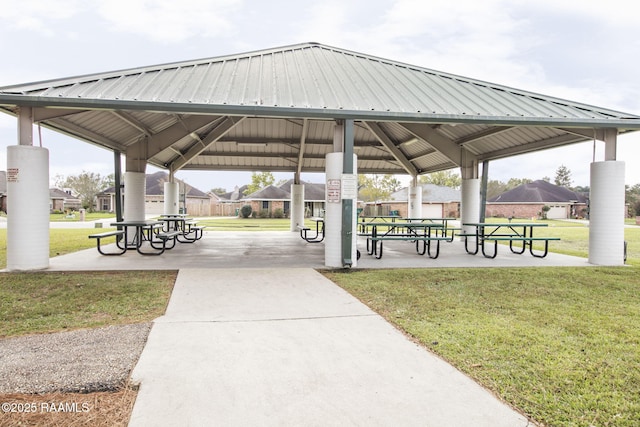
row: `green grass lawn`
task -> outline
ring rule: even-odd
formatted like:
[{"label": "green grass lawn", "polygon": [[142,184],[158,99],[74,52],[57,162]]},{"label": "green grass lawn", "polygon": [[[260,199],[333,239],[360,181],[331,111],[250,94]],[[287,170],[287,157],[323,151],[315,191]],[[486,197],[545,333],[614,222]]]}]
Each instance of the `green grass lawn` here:
[{"label": "green grass lawn", "polygon": [[166,271],[118,271],[114,272],[78,272],[4,273],[0,274],[0,338],[28,334],[53,332],[67,330],[144,322],[148,322],[163,314],[175,282],[176,272]]},{"label": "green grass lawn", "polygon": [[640,276],[637,267],[595,268],[542,268],[375,270],[325,273],[328,277],[434,352],[543,425],[558,426],[636,426],[640,417]]},{"label": "green grass lawn", "polygon": [[[73,212],[72,215],[73,216],[62,213],[63,214],[50,214],[50,222],[80,222],[80,212]],[[101,219],[114,218],[115,214],[114,213],[96,212],[85,212],[85,221],[92,221]]]}]

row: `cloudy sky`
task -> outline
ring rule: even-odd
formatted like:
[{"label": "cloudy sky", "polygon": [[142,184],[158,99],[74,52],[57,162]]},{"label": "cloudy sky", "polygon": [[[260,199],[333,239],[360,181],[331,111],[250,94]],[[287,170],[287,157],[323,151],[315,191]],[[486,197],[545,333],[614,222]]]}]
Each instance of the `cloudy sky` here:
[{"label": "cloudy sky", "polygon": [[[580,102],[640,115],[640,33],[634,0],[325,0],[317,3],[298,0],[17,0],[3,0],[0,6],[0,86],[156,64],[211,57],[311,41]],[[603,144],[590,142],[490,163],[490,179],[554,177],[557,167],[563,164],[571,170],[574,185],[589,185],[589,162],[603,160]],[[84,170],[110,174],[113,167],[113,153],[43,129],[42,144],[50,149],[51,176],[76,174]],[[250,173],[182,172],[176,176],[205,191],[218,186],[229,189],[248,182]],[[640,132],[636,135],[618,137],[618,159],[626,162],[627,184],[640,183]],[[0,169],[6,168],[6,146],[17,143],[16,119],[0,113]],[[325,180],[322,175],[306,176],[317,183]]]}]

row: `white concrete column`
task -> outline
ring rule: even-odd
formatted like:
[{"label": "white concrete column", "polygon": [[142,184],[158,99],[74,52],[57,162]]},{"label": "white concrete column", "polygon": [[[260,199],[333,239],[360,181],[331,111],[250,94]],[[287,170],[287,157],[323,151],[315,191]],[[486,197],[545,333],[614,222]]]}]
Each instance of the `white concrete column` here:
[{"label": "white concrete column", "polygon": [[[326,164],[325,217],[325,265],[328,267],[339,268],[343,268],[342,249],[342,215],[343,215],[342,192],[343,153],[328,153],[326,156]],[[352,242],[352,246],[351,257],[352,263],[351,267],[357,267],[357,199],[349,199],[352,204],[352,228],[353,232],[351,236]],[[357,174],[357,159],[354,155],[354,174]]]},{"label": "white concrete column", "polygon": [[591,163],[589,231],[589,263],[599,265],[606,265],[615,266],[624,264],[624,228],[625,206],[625,163],[620,161],[603,161]]},{"label": "white concrete column", "polygon": [[164,215],[174,215],[179,213],[179,184],[176,182],[164,182]]},{"label": "white concrete column", "polygon": [[145,220],[145,204],[146,182],[146,177],[144,172],[135,172],[127,171],[124,175],[125,202],[124,211],[124,220],[131,221]]},{"label": "white concrete column", "polygon": [[50,208],[49,185],[49,151],[44,148],[26,145],[7,146],[7,270],[16,271],[38,270],[48,268],[49,264],[49,216]]},{"label": "white concrete column", "polygon": [[325,236],[324,240],[325,246],[325,267],[342,268],[342,242],[341,238],[342,228],[341,178],[343,169],[343,153],[339,152],[335,152],[326,154],[325,172],[326,178],[325,203]]},{"label": "white concrete column", "polygon": [[[123,219],[126,221],[138,221],[146,219],[145,214],[146,177],[144,172],[135,172],[127,171],[124,175],[124,208]],[[136,231],[135,227],[129,227],[128,232],[128,243],[132,243]]]},{"label": "white concrete column", "polygon": [[304,226],[304,202],[305,198],[304,191],[304,184],[291,184],[291,203],[290,226],[290,230],[293,232],[298,232],[297,225]]},{"label": "white concrete column", "polygon": [[410,186],[408,189],[408,218],[422,218],[422,186]]},{"label": "white concrete column", "polygon": [[[463,179],[461,187],[461,223],[476,223],[479,221],[480,213],[480,179],[475,178],[473,179]],[[463,233],[474,233],[474,228],[472,227],[463,227]]]}]

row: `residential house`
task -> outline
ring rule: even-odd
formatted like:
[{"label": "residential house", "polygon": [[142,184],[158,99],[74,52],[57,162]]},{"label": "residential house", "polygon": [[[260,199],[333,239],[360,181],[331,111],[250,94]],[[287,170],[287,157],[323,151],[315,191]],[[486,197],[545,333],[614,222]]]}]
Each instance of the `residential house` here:
[{"label": "residential house", "polygon": [[[211,196],[195,188],[180,180],[176,180],[179,184],[179,206],[182,211],[194,216],[211,216]],[[146,181],[145,212],[149,214],[157,214],[159,215],[164,213],[164,183],[169,181],[169,175],[164,172],[160,171],[153,174],[146,174]],[[106,190],[98,194],[96,204],[98,210],[112,212],[115,210],[115,187],[111,187]]]},{"label": "residential house", "polygon": [[245,203],[242,199],[247,188],[247,184],[240,187],[235,186],[234,190],[223,194],[210,194],[211,198],[211,215],[216,216],[237,216],[241,208]]},{"label": "residential house", "polygon": [[[442,218],[447,217],[456,218],[460,216],[460,210],[461,194],[459,190],[449,187],[432,184],[422,184],[422,218]],[[390,215],[394,214],[403,217],[408,217],[408,187],[405,187],[391,194],[387,200],[363,203],[362,206],[364,210],[362,214],[366,216],[383,215]]]},{"label": "residential house", "polygon": [[[271,185],[263,189],[248,195],[242,199],[243,203],[251,205],[253,211],[259,212],[266,211],[270,217],[275,215],[277,210],[281,208],[285,217],[288,217],[290,213],[291,191],[291,186],[294,181],[290,180],[278,186]],[[324,216],[325,191],[325,184],[301,182],[304,186],[305,202],[305,216]]]},{"label": "residential house", "polygon": [[486,201],[486,217],[525,218],[535,218],[543,216],[543,206],[549,207],[546,217],[550,219],[583,218],[588,217],[588,196],[582,193],[575,192],[565,187],[558,186],[543,180],[538,180],[521,185]]},{"label": "residential house", "polygon": [[49,188],[50,202],[50,212],[64,212],[73,210],[76,211],[82,208],[82,204],[81,200],[73,196],[70,190],[64,190],[57,188]]}]

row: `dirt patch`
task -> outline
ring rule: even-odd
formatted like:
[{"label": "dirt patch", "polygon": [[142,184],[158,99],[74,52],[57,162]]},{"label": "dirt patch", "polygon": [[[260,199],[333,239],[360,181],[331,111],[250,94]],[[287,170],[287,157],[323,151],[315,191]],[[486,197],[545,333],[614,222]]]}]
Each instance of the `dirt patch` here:
[{"label": "dirt patch", "polygon": [[12,393],[6,393],[0,394],[0,426],[74,427],[79,426],[105,427],[118,426],[127,426],[138,391],[131,388],[124,388],[113,392],[77,393],[16,394]]}]

